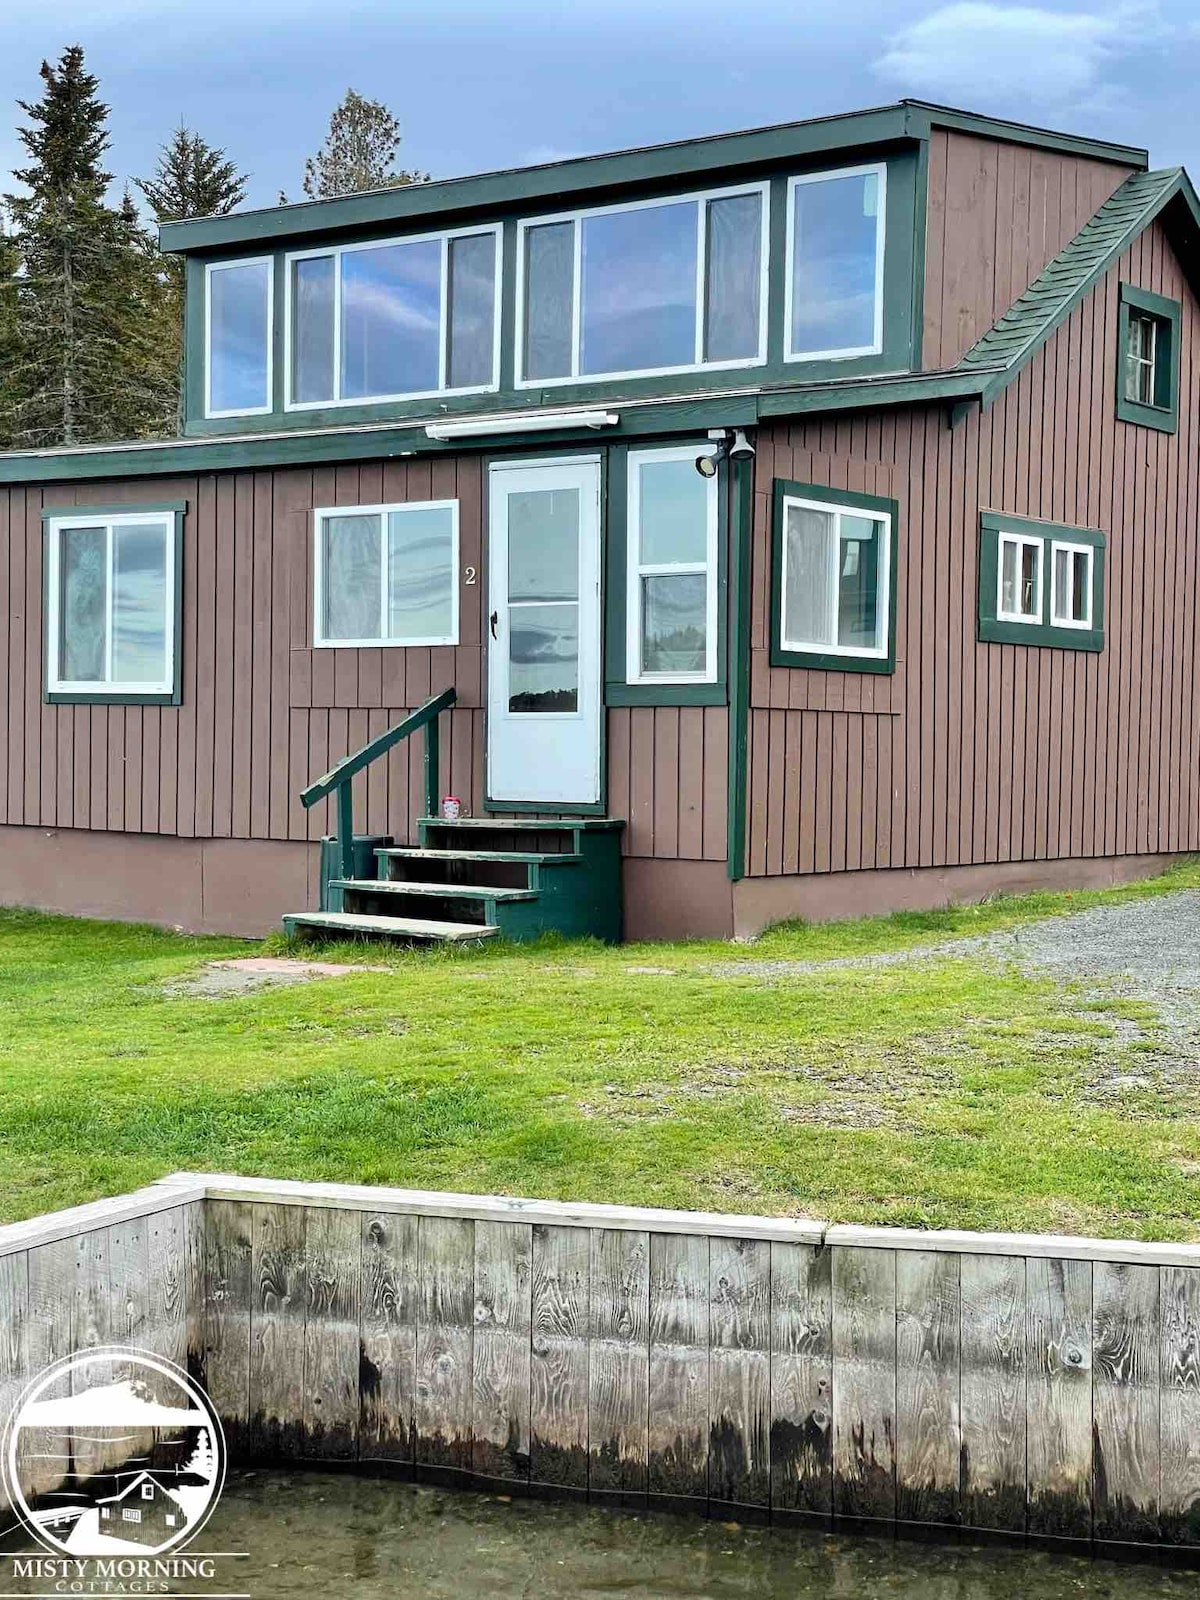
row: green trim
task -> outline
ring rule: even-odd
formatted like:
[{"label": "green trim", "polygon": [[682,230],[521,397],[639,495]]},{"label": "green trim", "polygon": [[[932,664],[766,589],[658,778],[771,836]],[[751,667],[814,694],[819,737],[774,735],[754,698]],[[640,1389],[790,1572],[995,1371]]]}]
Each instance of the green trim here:
[{"label": "green trim", "polygon": [[888,106],[623,151],[321,201],[164,224],[160,230],[162,249],[179,252],[226,249],[268,239],[306,238],[325,229],[371,228],[390,221],[413,221],[557,197],[568,192],[591,193],[642,182],[730,172],[758,163],[840,152],[904,138],[927,138],[931,126],[943,127],[1140,168],[1147,166],[1146,150],[970,113],[908,98]]},{"label": "green trim", "polygon": [[[717,545],[717,680],[710,683],[629,683],[625,676],[627,668],[627,590],[628,528],[627,524],[628,446],[620,443],[609,446],[605,503],[606,571],[604,702],[608,706],[689,706],[724,705],[728,700],[726,620],[727,580],[728,473],[724,463],[719,471]],[[654,440],[664,448],[694,443],[698,453],[709,442],[706,437]]]},{"label": "green trim", "polygon": [[[978,579],[978,638],[983,642],[1003,643],[1036,647],[1096,652],[1104,649],[1104,581],[1106,538],[1103,532],[985,511],[980,516]],[[1044,540],[1040,569],[1042,616],[1049,619],[1051,596],[1050,544],[1056,539],[1088,545],[1096,552],[1093,559],[1092,617],[1094,626],[1088,630],[1067,628],[1050,623],[1030,624],[997,620],[997,606],[999,534],[1002,530]]]},{"label": "green trim", "polygon": [[901,103],[912,109],[914,132],[922,127],[917,118],[924,114],[923,120],[926,126],[952,129],[1014,143],[1063,152],[1141,169],[1148,167],[1148,151],[1140,147],[1127,146],[1103,140],[1067,134],[1030,125],[960,110],[916,99],[906,99]]},{"label": "green trim", "polygon": [[918,149],[917,166],[914,184],[913,231],[910,316],[912,329],[911,342],[911,367],[918,372],[922,366],[929,189],[929,141],[923,138]]},{"label": "green trim", "polygon": [[[1119,286],[1119,304],[1116,387],[1116,415],[1119,420],[1173,434],[1178,428],[1180,350],[1181,346],[1181,303],[1122,281]],[[1131,309],[1156,318],[1160,330],[1156,371],[1156,398],[1154,404],[1145,404],[1127,398],[1124,391],[1125,362]],[[1164,331],[1166,347],[1164,362],[1162,348]]]},{"label": "green trim", "polygon": [[[771,586],[770,662],[772,666],[865,673],[890,674],[895,672],[899,504],[896,499],[780,479],[774,483]],[[782,642],[782,621],[780,601],[783,591],[784,521],[785,501],[790,497],[810,499],[839,508],[855,508],[889,515],[889,545],[888,652],[886,658],[858,657],[785,647]]]},{"label": "green trim", "polygon": [[[183,543],[186,500],[153,504],[127,504],[115,507],[84,505],[43,509],[42,570],[43,703],[55,705],[97,705],[120,706],[180,705],[182,700],[183,632]],[[172,686],[169,691],[140,693],[108,693],[103,690],[93,693],[64,692],[47,688],[48,671],[56,642],[50,638],[50,613],[48,596],[50,519],[65,516],[92,516],[109,520],[121,513],[161,513],[174,518],[173,551],[173,665]]]},{"label": "green trim", "polygon": [[753,522],[754,462],[738,460],[732,466],[729,572],[729,649],[728,664],[730,701],[727,788],[727,877],[734,883],[745,877],[749,772],[748,766],[751,576],[751,533]]},{"label": "green trim", "polygon": [[126,502],[122,504],[99,505],[91,503],[84,505],[43,506],[41,513],[42,520],[75,517],[115,518],[125,514],[136,514],[151,513],[184,515],[188,509],[188,502],[184,500],[166,502]]}]

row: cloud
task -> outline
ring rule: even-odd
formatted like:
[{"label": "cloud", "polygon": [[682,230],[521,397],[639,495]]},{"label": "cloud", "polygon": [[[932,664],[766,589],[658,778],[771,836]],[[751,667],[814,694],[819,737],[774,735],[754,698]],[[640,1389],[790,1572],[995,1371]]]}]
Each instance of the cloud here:
[{"label": "cloud", "polygon": [[1103,11],[1065,13],[1031,5],[1005,5],[986,0],[954,0],[893,35],[886,51],[872,66],[877,75],[914,93],[936,96],[960,105],[982,97],[1009,96],[1045,104],[1079,104],[1105,92],[1102,80],[1110,61],[1134,39],[1160,31],[1154,15],[1124,7]]}]

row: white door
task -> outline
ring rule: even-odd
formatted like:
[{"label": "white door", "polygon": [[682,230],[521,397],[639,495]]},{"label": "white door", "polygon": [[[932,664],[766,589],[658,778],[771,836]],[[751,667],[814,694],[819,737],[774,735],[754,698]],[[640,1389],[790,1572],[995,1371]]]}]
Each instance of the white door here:
[{"label": "white door", "polygon": [[546,804],[596,804],[601,798],[600,464],[598,458],[573,458],[551,462],[493,464],[489,474],[488,769],[487,793],[490,800]]}]

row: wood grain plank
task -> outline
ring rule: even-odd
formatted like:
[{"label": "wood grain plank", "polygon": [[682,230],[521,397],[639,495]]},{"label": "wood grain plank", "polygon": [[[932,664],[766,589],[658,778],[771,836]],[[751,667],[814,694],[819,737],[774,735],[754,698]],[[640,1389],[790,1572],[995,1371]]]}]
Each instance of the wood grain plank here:
[{"label": "wood grain plank", "polygon": [[591,1323],[589,1361],[589,1493],[617,1494],[633,1504],[644,1500],[647,1490],[648,1415],[646,1378],[649,1340],[649,1236],[645,1233],[597,1228],[591,1231]]},{"label": "wood grain plank", "polygon": [[961,1259],[961,1482],[962,1522],[970,1527],[1024,1531],[1026,1516],[1026,1411],[1025,1262],[1018,1257],[965,1254]]},{"label": "wood grain plank", "polygon": [[[76,1241],[70,1237],[35,1247],[28,1252],[28,1315],[26,1339],[28,1366],[30,1377],[75,1352],[74,1306]],[[29,1429],[22,1432],[18,1474],[26,1497],[50,1493],[64,1481],[72,1465],[70,1458],[56,1453],[61,1450],[61,1440],[47,1431]],[[45,1399],[65,1397],[72,1390],[68,1373],[46,1390]]]},{"label": "wood grain plank", "polygon": [[1161,1484],[1160,1529],[1164,1542],[1200,1546],[1200,1268],[1160,1267],[1161,1341],[1160,1371],[1161,1393]]},{"label": "wood grain plank", "polygon": [[715,1238],[710,1241],[710,1402],[709,1497],[732,1508],[765,1507],[770,1503],[771,1383],[771,1246],[766,1241]]},{"label": "wood grain plank", "polygon": [[475,1287],[473,1375],[472,1464],[475,1474],[515,1482],[527,1482],[530,1474],[530,1355],[532,1300],[532,1225],[518,1222],[477,1222],[475,1229]]},{"label": "wood grain plank", "polygon": [[812,1245],[771,1242],[771,1499],[773,1512],[791,1511],[828,1518],[832,1511],[833,1428],[832,1309],[832,1251]]},{"label": "wood grain plank", "polygon": [[704,1237],[654,1233],[650,1235],[649,1308],[649,1365],[648,1488],[651,1495],[700,1502],[707,1498],[709,1411],[709,1240]]},{"label": "wood grain plank", "polygon": [[222,1423],[231,1454],[238,1454],[247,1442],[249,1408],[253,1234],[253,1206],[243,1201],[208,1200],[205,1205],[204,1248],[204,1299],[202,1381]]},{"label": "wood grain plank", "polygon": [[892,1250],[835,1246],[832,1263],[834,1396],[833,1501],[835,1516],[893,1521],[896,1509],[896,1256]]},{"label": "wood grain plank", "polygon": [[[134,1349],[147,1349],[150,1330],[150,1269],[147,1218],[140,1218],[113,1225],[107,1231],[109,1309],[106,1341],[112,1344]],[[128,1440],[111,1440],[103,1450],[104,1464],[111,1470],[125,1464],[148,1465],[155,1441],[154,1429],[131,1430]],[[114,1362],[111,1369],[113,1380],[131,1382],[136,1378],[138,1369],[131,1363]]]},{"label": "wood grain plank", "polygon": [[1092,1398],[1091,1321],[1092,1264],[1084,1261],[1031,1258],[1027,1259],[1027,1392],[1028,1532],[1058,1538],[1091,1538]]},{"label": "wood grain plank", "polygon": [[[29,1252],[21,1251],[0,1258],[0,1439],[25,1385],[32,1376],[29,1359]],[[0,1472],[0,1514],[11,1505],[6,1488],[6,1473]]]},{"label": "wood grain plank", "polygon": [[563,1227],[537,1223],[532,1228],[532,1255],[530,1477],[533,1483],[586,1491],[588,1480],[588,1338],[590,1323],[590,1230],[579,1227]]},{"label": "wood grain plank", "polygon": [[362,1258],[359,1449],[361,1458],[408,1462],[415,1460],[415,1389],[416,1385],[418,1220],[416,1216],[363,1212],[360,1218]]},{"label": "wood grain plank", "polygon": [[254,1205],[252,1219],[251,1330],[249,1384],[249,1450],[254,1456],[266,1459],[288,1458],[302,1453],[303,1382],[305,1339],[306,1289],[304,1255],[305,1208],[282,1205]]},{"label": "wood grain plank", "polygon": [[474,1222],[457,1219],[421,1216],[418,1226],[418,1283],[419,1287],[415,1398],[416,1460],[419,1469],[470,1471],[472,1455],[472,1338],[474,1299]]},{"label": "wood grain plank", "polygon": [[959,1416],[960,1368],[960,1264],[957,1255],[935,1251],[903,1251],[896,1256],[897,1381],[896,1386],[897,1517],[906,1522],[954,1525],[959,1521],[961,1434]]},{"label": "wood grain plank", "polygon": [[1160,1455],[1160,1360],[1159,1267],[1097,1262],[1093,1268],[1092,1341],[1094,1524],[1095,1539],[1125,1542],[1157,1542],[1159,1531]]},{"label": "wood grain plank", "polygon": [[304,1244],[306,1291],[302,1416],[304,1453],[313,1458],[353,1460],[358,1453],[359,1379],[360,1282],[362,1258],[361,1221],[357,1212],[316,1206],[307,1211]]}]

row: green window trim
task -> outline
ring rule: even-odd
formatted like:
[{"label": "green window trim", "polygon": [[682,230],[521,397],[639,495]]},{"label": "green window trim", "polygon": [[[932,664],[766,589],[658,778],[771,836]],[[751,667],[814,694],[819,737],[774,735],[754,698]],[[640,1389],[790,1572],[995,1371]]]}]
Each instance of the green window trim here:
[{"label": "green window trim", "polygon": [[[604,697],[606,706],[694,706],[727,704],[727,590],[728,462],[721,463],[718,473],[716,636],[716,680],[677,683],[646,681],[632,683],[627,680],[628,642],[628,457],[631,450],[642,452],[654,447],[639,443],[610,445],[606,478],[605,533],[605,674]],[[702,438],[654,441],[664,449],[694,446],[697,456],[711,449],[711,441]]]},{"label": "green window trim", "polygon": [[[1099,652],[1104,648],[1104,582],[1106,538],[1103,532],[985,511],[980,516],[978,579],[978,637],[981,642],[1018,644],[1034,647]],[[998,618],[999,550],[1002,533],[1041,542],[1039,622],[1021,622]],[[1090,628],[1052,622],[1053,548],[1056,543],[1092,550]]]},{"label": "green window trim", "polygon": [[[776,478],[774,493],[770,610],[771,614],[770,661],[772,666],[860,673],[894,674],[896,661],[896,634],[899,503],[894,499]],[[887,646],[886,655],[872,656],[796,648],[783,642],[784,550],[784,523],[787,501],[795,499],[815,501],[835,509],[866,511],[888,519]]]},{"label": "green window trim", "polygon": [[[92,505],[81,504],[44,507],[41,513],[43,537],[42,607],[43,611],[43,702],[47,704],[127,706],[174,705],[182,704],[183,615],[182,610],[183,554],[184,519],[188,508],[186,501]],[[171,687],[146,691],[110,690],[102,685],[94,692],[51,688],[50,665],[55,658],[58,642],[53,630],[50,585],[52,567],[51,546],[58,524],[64,519],[93,519],[104,524],[123,517],[152,515],[172,518],[171,551],[171,581],[166,610],[171,620]]]},{"label": "green window trim", "polygon": [[[1116,383],[1116,415],[1119,420],[1173,434],[1178,427],[1179,381],[1181,331],[1181,307],[1180,302],[1122,282],[1119,286],[1119,304]],[[1159,331],[1156,358],[1156,397],[1154,405],[1127,398],[1125,391],[1125,369],[1131,314],[1139,312],[1154,318]]]}]

